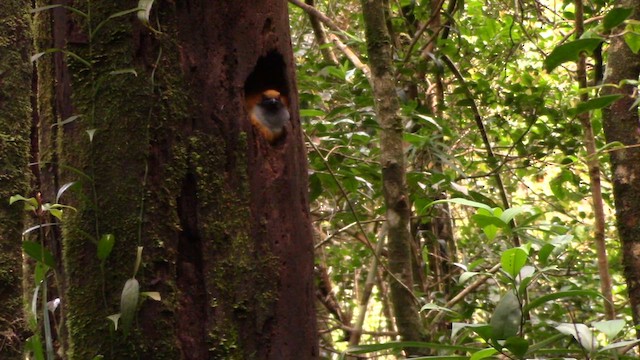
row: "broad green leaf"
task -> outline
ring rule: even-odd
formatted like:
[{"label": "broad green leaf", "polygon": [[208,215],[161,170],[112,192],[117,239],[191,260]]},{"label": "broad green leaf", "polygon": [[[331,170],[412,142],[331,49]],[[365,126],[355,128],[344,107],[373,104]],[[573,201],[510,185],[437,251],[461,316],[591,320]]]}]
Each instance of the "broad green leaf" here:
[{"label": "broad green leaf", "polygon": [[623,23],[633,12],[633,8],[628,8],[618,7],[611,10],[604,16],[602,24],[605,31],[610,30]]},{"label": "broad green leaf", "polygon": [[494,225],[488,225],[482,228],[483,232],[487,237],[491,242],[496,236],[498,232],[499,228]]},{"label": "broad green leaf", "polygon": [[608,339],[614,339],[620,332],[624,328],[626,321],[619,319],[615,320],[609,320],[605,321],[595,322],[591,324],[594,328],[601,332],[605,334]]},{"label": "broad green leaf", "polygon": [[581,103],[576,107],[576,115],[594,110],[599,109],[605,108],[622,97],[622,95],[618,94],[608,95],[590,99],[587,102]]},{"label": "broad green leaf", "polygon": [[598,292],[590,290],[571,290],[567,291],[563,291],[547,294],[537,298],[531,301],[525,305],[523,311],[527,312],[550,301],[569,297],[580,296],[599,297],[603,298],[603,296]]},{"label": "broad green leaf", "polygon": [[499,217],[503,222],[508,223],[516,216],[524,212],[526,210],[522,207],[513,207],[505,210],[502,213]]},{"label": "broad green leaf", "polygon": [[40,243],[31,241],[23,241],[22,246],[24,252],[32,258],[38,262],[42,262],[43,263],[51,268],[55,268],[55,262],[53,256],[49,250],[43,247]]},{"label": "broad green leaf", "polygon": [[115,241],[115,236],[112,234],[104,234],[98,242],[97,249],[97,256],[99,260],[104,261],[110,254],[114,245]]},{"label": "broad green leaf", "polygon": [[624,37],[625,42],[635,55],[640,51],[640,34],[638,34],[640,31],[640,24],[628,24],[625,28]]},{"label": "broad green leaf", "polygon": [[488,349],[483,349],[476,352],[471,355],[470,360],[478,360],[487,358],[492,356],[498,352],[499,351],[494,348],[486,348]]},{"label": "broad green leaf", "polygon": [[555,246],[549,243],[545,244],[545,246],[544,244],[538,252],[538,260],[544,265],[548,264],[547,263],[548,258],[552,252],[555,248]]},{"label": "broad green leaf", "polygon": [[139,284],[135,277],[127,280],[121,294],[120,311],[120,323],[125,335],[127,335],[130,329],[137,310],[139,295]]},{"label": "broad green leaf", "polygon": [[509,274],[512,279],[516,278],[522,268],[526,263],[528,255],[523,249],[519,248],[513,248],[507,250],[502,253],[501,258],[501,266],[504,271]]},{"label": "broad green leaf", "polygon": [[522,315],[519,300],[513,291],[508,291],[499,302],[494,311],[491,318],[490,324],[492,328],[492,338],[495,340],[503,340],[516,335],[519,331]]},{"label": "broad green leaf", "polygon": [[524,339],[520,337],[516,336],[511,337],[507,338],[503,345],[505,349],[506,348],[519,358],[522,358],[526,353],[529,347],[529,343]]},{"label": "broad green leaf", "polygon": [[597,342],[590,329],[585,325],[581,323],[562,323],[554,327],[558,330],[558,331],[566,335],[572,335],[580,344],[584,348],[589,351],[595,350],[597,346]]},{"label": "broad green leaf", "polygon": [[579,59],[579,55],[584,52],[590,53],[604,40],[596,38],[587,38],[585,39],[580,39],[568,42],[558,46],[550,53],[544,61],[544,66],[547,72],[552,72],[557,67],[566,62],[572,61],[576,61]]}]

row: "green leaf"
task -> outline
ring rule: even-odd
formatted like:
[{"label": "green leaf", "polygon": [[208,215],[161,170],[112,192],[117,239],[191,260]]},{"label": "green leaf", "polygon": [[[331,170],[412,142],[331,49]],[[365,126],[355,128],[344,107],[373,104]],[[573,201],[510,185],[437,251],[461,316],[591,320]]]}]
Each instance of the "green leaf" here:
[{"label": "green leaf", "polygon": [[610,105],[622,97],[622,95],[618,94],[608,95],[590,99],[586,102],[580,103],[576,108],[576,115],[587,112],[597,109],[601,109],[606,107]]},{"label": "green leaf", "polygon": [[503,340],[516,335],[519,331],[522,315],[519,300],[513,291],[508,291],[499,302],[491,318],[490,324],[492,328],[492,339],[497,340]]},{"label": "green leaf", "polygon": [[501,258],[501,265],[502,269],[514,279],[518,276],[519,272],[526,263],[528,255],[523,249],[519,248],[514,248],[506,250],[502,253]]},{"label": "green leaf", "polygon": [[516,216],[524,212],[526,208],[520,207],[514,207],[504,210],[503,212],[500,216],[500,218],[503,222],[508,224]]},{"label": "green leaf", "polygon": [[488,349],[483,349],[476,352],[470,357],[470,360],[477,360],[484,359],[490,357],[498,352],[499,351],[494,348],[486,348]]},{"label": "green leaf", "polygon": [[28,241],[23,241],[22,246],[24,252],[29,256],[38,262],[42,262],[43,263],[51,268],[55,268],[55,264],[53,256],[49,250],[43,247],[40,243],[36,242]]},{"label": "green leaf", "polygon": [[600,297],[604,299],[604,297],[598,292],[590,290],[570,290],[568,291],[563,291],[547,294],[537,298],[531,301],[525,305],[523,311],[527,312],[550,301],[559,299],[564,298],[579,296]]},{"label": "green leaf", "polygon": [[42,344],[38,334],[35,334],[30,337],[29,337],[25,343],[25,349],[30,351],[33,352],[33,358],[36,360],[43,360],[45,359],[44,350],[42,346]]},{"label": "green leaf", "polygon": [[626,321],[619,319],[615,320],[611,320],[596,322],[592,323],[592,326],[599,331],[605,334],[608,339],[614,339],[620,332],[624,328]]},{"label": "green leaf", "polygon": [[596,38],[587,38],[585,39],[580,39],[563,44],[555,48],[544,61],[544,66],[547,72],[552,72],[555,68],[568,61],[576,61],[579,59],[579,55],[584,52],[590,53],[604,40]]},{"label": "green leaf", "polygon": [[555,248],[555,246],[549,243],[545,244],[545,246],[544,244],[538,252],[538,259],[541,263],[542,265],[546,265],[549,257],[552,252]]},{"label": "green leaf", "polygon": [[623,23],[633,12],[633,8],[628,8],[618,7],[611,10],[604,16],[602,24],[605,31],[610,30]]},{"label": "green leaf", "polygon": [[506,340],[503,346],[506,348],[519,358],[522,358],[526,353],[529,347],[529,343],[523,338],[517,336],[513,336],[506,339]]},{"label": "green leaf", "polygon": [[480,208],[485,209],[491,211],[492,209],[491,207],[485,204],[478,202],[469,200],[462,198],[453,198],[451,199],[438,200],[429,204],[428,206],[432,206],[436,204],[443,203],[452,203],[469,206],[476,208]]},{"label": "green leaf", "polygon": [[97,256],[99,260],[104,261],[110,254],[114,245],[115,241],[115,236],[112,234],[104,234],[98,242],[97,249]]},{"label": "green leaf", "polygon": [[325,112],[321,110],[317,109],[300,109],[300,116],[303,117],[320,117],[325,116]]},{"label": "green leaf", "polygon": [[38,208],[38,203],[36,199],[32,197],[30,198],[26,198],[21,195],[14,195],[10,197],[9,202],[10,205],[18,201],[24,201],[25,203],[24,208],[25,206],[25,210],[32,211]]},{"label": "green leaf", "polygon": [[497,235],[499,228],[494,225],[488,225],[482,228],[483,232],[491,242]]},{"label": "green leaf", "polygon": [[120,313],[120,324],[125,336],[128,334],[134,319],[137,309],[139,297],[139,282],[135,278],[127,279],[121,294]]},{"label": "green leaf", "polygon": [[640,30],[640,24],[634,24],[630,23],[625,27],[624,38],[626,44],[627,44],[634,54],[637,54],[640,50],[640,36],[638,33]]}]

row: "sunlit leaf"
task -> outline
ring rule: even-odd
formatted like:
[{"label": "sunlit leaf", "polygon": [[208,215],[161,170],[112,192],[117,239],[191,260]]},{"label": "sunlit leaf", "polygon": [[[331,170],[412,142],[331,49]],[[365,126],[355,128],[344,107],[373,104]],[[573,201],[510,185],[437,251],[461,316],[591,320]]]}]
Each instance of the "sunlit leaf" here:
[{"label": "sunlit leaf", "polygon": [[624,327],[626,323],[623,319],[618,319],[616,320],[609,320],[605,321],[595,322],[591,324],[594,328],[601,332],[605,334],[606,338],[613,339],[621,332]]},{"label": "sunlit leaf", "polygon": [[579,323],[563,323],[556,326],[555,327],[557,330],[566,335],[570,335],[574,337],[580,344],[584,348],[589,351],[592,351],[596,349],[597,344],[596,340],[591,331],[586,325]]}]

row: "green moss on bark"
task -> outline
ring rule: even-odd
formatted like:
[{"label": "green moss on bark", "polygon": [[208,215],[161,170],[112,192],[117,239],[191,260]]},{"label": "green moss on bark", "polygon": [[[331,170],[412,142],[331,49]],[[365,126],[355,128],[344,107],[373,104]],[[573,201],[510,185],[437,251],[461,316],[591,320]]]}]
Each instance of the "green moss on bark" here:
[{"label": "green moss on bark", "polygon": [[9,197],[16,194],[29,195],[29,171],[27,165],[29,161],[29,146],[31,119],[31,106],[30,102],[32,69],[29,59],[31,48],[31,36],[29,16],[30,1],[9,0],[4,2],[0,10],[0,77],[0,185],[0,261],[0,328],[3,332],[0,336],[0,359],[21,359],[25,328],[22,310],[22,268],[21,233],[24,227],[25,214],[20,204],[8,205]]}]

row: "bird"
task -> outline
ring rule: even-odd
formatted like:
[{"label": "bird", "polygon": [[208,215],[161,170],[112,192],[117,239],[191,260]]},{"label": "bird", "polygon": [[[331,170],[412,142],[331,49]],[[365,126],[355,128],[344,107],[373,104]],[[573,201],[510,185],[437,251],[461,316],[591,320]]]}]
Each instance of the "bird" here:
[{"label": "bird", "polygon": [[284,133],[284,127],[291,117],[288,108],[288,102],[287,97],[276,90],[271,89],[253,94],[246,95],[246,107],[252,124],[259,132],[270,144],[274,144]]}]

